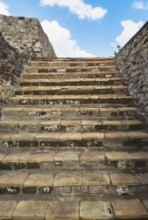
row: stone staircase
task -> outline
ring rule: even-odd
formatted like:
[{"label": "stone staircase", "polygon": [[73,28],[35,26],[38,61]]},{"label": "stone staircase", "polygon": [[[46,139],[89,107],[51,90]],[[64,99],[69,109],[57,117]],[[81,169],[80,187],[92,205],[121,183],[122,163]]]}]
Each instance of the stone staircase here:
[{"label": "stone staircase", "polygon": [[30,61],[16,90],[15,95],[11,98],[8,106],[2,109],[2,118],[0,124],[0,219],[35,220],[79,220],[138,219],[148,219],[148,133],[142,120],[138,115],[138,107],[136,107],[131,96],[129,96],[127,87],[112,58],[79,59],[66,59],[42,60]]}]

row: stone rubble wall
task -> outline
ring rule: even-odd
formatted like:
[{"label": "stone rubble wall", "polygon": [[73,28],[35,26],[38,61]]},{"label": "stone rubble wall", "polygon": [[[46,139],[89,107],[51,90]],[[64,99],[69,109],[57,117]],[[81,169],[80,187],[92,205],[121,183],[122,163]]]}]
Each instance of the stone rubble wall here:
[{"label": "stone rubble wall", "polygon": [[146,123],[148,123],[148,21],[133,38],[121,49],[117,55],[116,54],[115,60],[119,68],[122,72],[125,79],[129,87],[129,93],[134,96],[135,101],[139,106],[139,114],[143,115],[146,119]]},{"label": "stone rubble wall", "polygon": [[38,19],[33,18],[17,17],[10,16],[0,15],[0,31],[7,42],[13,47],[19,50],[19,51],[21,55],[24,59],[25,60],[29,58],[48,58],[46,59],[52,58],[56,58],[56,55],[52,46],[48,39],[47,35],[44,32]]},{"label": "stone rubble wall", "polygon": [[51,59],[56,58],[56,55],[52,46],[42,28],[40,23],[37,19],[33,18],[16,17],[10,16],[0,15],[0,92],[0,104],[5,103],[10,95],[13,94],[14,88],[18,83],[25,66],[25,65],[29,59],[34,59],[38,58]]},{"label": "stone rubble wall", "polygon": [[18,80],[20,76],[20,74],[23,70],[23,61],[21,57],[20,58],[20,53],[7,42],[5,40],[2,36],[1,32],[0,34],[0,92],[0,104],[1,104],[7,100],[9,96],[13,94],[14,90],[14,86],[16,85]]}]

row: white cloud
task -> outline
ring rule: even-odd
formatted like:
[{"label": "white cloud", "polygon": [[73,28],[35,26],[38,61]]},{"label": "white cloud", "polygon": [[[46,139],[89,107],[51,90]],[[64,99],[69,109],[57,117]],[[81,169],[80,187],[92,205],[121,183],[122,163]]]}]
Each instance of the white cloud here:
[{"label": "white cloud", "polygon": [[43,6],[50,5],[48,6],[53,6],[57,5],[63,7],[67,7],[71,13],[76,14],[80,19],[84,19],[87,18],[93,20],[95,20],[103,18],[107,12],[107,10],[101,7],[93,7],[92,5],[84,3],[84,0],[41,0],[41,5]]},{"label": "white cloud", "polygon": [[144,3],[143,1],[139,0],[135,0],[132,5],[133,8],[144,10],[144,9],[147,10],[148,10],[148,1]]},{"label": "white cloud", "polygon": [[0,1],[0,14],[6,15],[9,16],[10,15],[9,10],[9,8],[7,4]]},{"label": "white cloud", "polygon": [[53,46],[58,57],[91,57],[96,56],[81,49],[77,43],[73,38],[72,40],[72,36],[69,30],[65,28],[62,27],[58,22],[53,20],[54,21],[51,21],[45,20],[41,22],[41,24],[44,30]]},{"label": "white cloud", "polygon": [[131,21],[133,20],[123,20],[122,22],[121,20],[121,24],[123,28],[123,29],[119,36],[116,37],[115,42],[113,42],[112,41],[111,46],[116,47],[118,45],[122,46],[121,47],[125,45],[139,30],[143,25],[145,23],[142,21],[136,22],[138,23]]}]

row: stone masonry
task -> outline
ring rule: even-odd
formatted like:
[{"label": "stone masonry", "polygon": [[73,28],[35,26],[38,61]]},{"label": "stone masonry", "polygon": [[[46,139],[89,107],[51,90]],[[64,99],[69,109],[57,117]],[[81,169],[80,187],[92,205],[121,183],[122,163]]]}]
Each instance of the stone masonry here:
[{"label": "stone masonry", "polygon": [[13,47],[17,49],[20,53],[22,58],[26,61],[26,59],[31,58],[55,58],[56,56],[54,50],[45,33],[44,33],[40,23],[37,19],[33,18],[17,17],[0,15],[0,31],[7,42]]},{"label": "stone masonry", "polygon": [[12,94],[15,86],[19,80],[22,72],[23,72],[25,65],[29,59],[42,58],[48,59],[52,58],[56,58],[56,55],[52,46],[42,28],[39,21],[34,18],[14,17],[10,16],[0,15],[0,89],[1,93],[0,96],[0,100],[1,104],[6,102],[10,94]]},{"label": "stone masonry", "polygon": [[148,21],[135,36],[121,49],[115,58],[117,64],[119,68],[122,72],[124,77],[127,81],[128,87],[129,85],[129,90],[130,94],[134,96],[135,101],[139,104],[140,108],[140,114],[145,116],[147,124],[148,122]]},{"label": "stone masonry", "polygon": [[109,58],[72,58],[59,58],[51,60],[31,60],[29,61],[19,85],[15,90],[14,94],[9,100],[8,105],[3,107],[0,123],[0,219],[19,220],[91,220],[148,219],[148,133],[143,124],[142,120],[138,119],[137,112],[138,108],[133,101],[133,97],[128,94],[128,87],[125,85],[124,80],[113,59]]},{"label": "stone masonry", "polygon": [[23,69],[23,63],[19,53],[16,49],[9,45],[9,43],[5,41],[1,34],[0,36],[0,88],[1,94],[0,92],[1,98],[2,101],[6,100],[14,90],[14,85],[16,84]]}]

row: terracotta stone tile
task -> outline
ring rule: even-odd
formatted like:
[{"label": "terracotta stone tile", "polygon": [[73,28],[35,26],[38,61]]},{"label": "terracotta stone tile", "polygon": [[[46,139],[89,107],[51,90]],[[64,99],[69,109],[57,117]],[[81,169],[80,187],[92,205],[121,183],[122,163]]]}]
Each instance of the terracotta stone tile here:
[{"label": "terracotta stone tile", "polygon": [[60,140],[64,141],[69,140],[81,140],[81,133],[63,133],[61,134],[60,135]]},{"label": "terracotta stone tile", "polygon": [[110,185],[110,179],[108,174],[106,174],[95,172],[83,172],[83,185],[86,186],[103,186]]},{"label": "terracotta stone tile", "polygon": [[105,159],[105,154],[103,152],[95,151],[89,151],[82,153],[80,157],[80,161],[91,161],[89,162],[98,161],[104,161]]},{"label": "terracotta stone tile", "polygon": [[3,108],[3,112],[19,112],[23,110],[24,109],[17,107],[18,108],[13,107],[15,108]]},{"label": "terracotta stone tile", "polygon": [[116,217],[120,219],[140,219],[147,218],[148,216],[148,214],[146,210],[142,204],[140,200],[136,199],[132,199],[134,200],[117,200],[113,202],[112,203],[112,204]]},{"label": "terracotta stone tile", "polygon": [[118,126],[122,125],[122,122],[117,120],[104,120],[103,123],[103,125],[109,125],[107,126],[111,125]]},{"label": "terracotta stone tile", "polygon": [[100,132],[96,133],[98,132],[94,132],[90,133],[82,133],[82,140],[89,139],[104,139],[104,133],[98,133]]},{"label": "terracotta stone tile", "polygon": [[64,120],[66,121],[62,121],[61,124],[63,126],[81,126],[81,121],[79,120],[80,121],[76,120]]},{"label": "terracotta stone tile", "polygon": [[79,152],[69,151],[63,151],[65,152],[60,152],[55,155],[54,160],[55,161],[78,161],[79,159]]},{"label": "terracotta stone tile", "polygon": [[108,220],[113,218],[113,216],[111,206],[109,202],[99,201],[84,201],[86,202],[81,202],[80,209],[80,216],[82,219],[91,220],[105,220],[103,219]]},{"label": "terracotta stone tile", "polygon": [[5,162],[13,163],[14,161],[15,163],[22,162],[27,162],[27,159],[30,154],[29,152],[19,152],[21,153],[17,152],[13,152],[15,153],[11,153],[6,156],[2,161]]},{"label": "terracotta stone tile", "polygon": [[82,174],[79,172],[64,172],[62,173],[63,172],[59,173],[55,176],[54,182],[54,186],[81,186],[82,184]]},{"label": "terracotta stone tile", "polygon": [[44,125],[48,126],[59,125],[61,124],[61,121],[59,120],[55,120],[57,121],[53,120],[54,121],[51,120],[47,121],[41,121],[41,123],[39,124],[46,126]]},{"label": "terracotta stone tile", "polygon": [[35,138],[36,134],[28,133],[30,134],[27,133],[25,134],[16,134],[12,136],[11,137],[11,141],[35,141]]},{"label": "terracotta stone tile", "polygon": [[129,133],[115,132],[107,132],[109,133],[105,133],[105,138],[108,139],[122,139],[123,138],[124,139],[129,137],[128,134]]},{"label": "terracotta stone tile", "polygon": [[0,121],[0,126],[16,126],[18,123],[18,121],[12,120],[8,120],[10,121],[2,120],[4,121]]},{"label": "terracotta stone tile", "polygon": [[8,200],[10,201],[0,201],[0,219],[12,219],[12,215],[17,205],[17,202],[13,200]]},{"label": "terracotta stone tile", "polygon": [[18,205],[14,213],[13,214],[13,219],[16,220],[22,220],[27,219],[32,220],[36,219],[34,220],[44,220],[46,215],[47,205],[48,207],[48,202],[44,201],[21,201]]},{"label": "terracotta stone tile", "polygon": [[125,120],[127,121],[123,121],[122,124],[125,125],[141,125],[142,123],[142,121],[138,120]]},{"label": "terracotta stone tile", "polygon": [[0,162],[3,160],[6,155],[1,153],[0,154]]},{"label": "terracotta stone tile", "polygon": [[24,186],[30,187],[31,186],[41,187],[52,186],[53,184],[53,175],[51,174],[45,173],[47,174],[30,174],[25,181]]},{"label": "terracotta stone tile", "polygon": [[10,141],[12,136],[14,135],[12,134],[0,134],[0,141]]},{"label": "terracotta stone tile", "polygon": [[145,173],[141,174],[137,174],[137,175],[140,180],[141,184],[145,185],[146,184],[147,186],[148,182],[148,173]]},{"label": "terracotta stone tile", "polygon": [[119,185],[117,186],[124,185],[135,185],[140,184],[139,180],[138,179],[135,175],[131,174],[122,173],[118,173],[116,174],[110,174],[111,182],[112,180],[112,185]]},{"label": "terracotta stone tile", "polygon": [[138,132],[134,131],[136,132],[129,132],[128,135],[129,138],[137,138],[135,139],[142,138],[148,138],[148,133],[144,132]]},{"label": "terracotta stone tile", "polygon": [[28,126],[26,125],[31,126],[36,126],[40,125],[40,121],[35,121],[31,120],[33,121],[20,121],[18,124],[21,126]]},{"label": "terracotta stone tile", "polygon": [[0,186],[17,186],[15,187],[19,186],[23,186],[23,185],[28,174],[27,173],[19,172],[7,172],[4,174],[0,175]]},{"label": "terracotta stone tile", "polygon": [[108,160],[111,161],[112,161],[125,160],[123,161],[131,160],[132,157],[131,157],[129,153],[120,151],[119,152],[115,151],[111,151],[109,152],[105,152],[106,155]]},{"label": "terracotta stone tile", "polygon": [[148,152],[143,152],[145,151],[141,152],[143,151],[139,152],[137,152],[129,154],[133,157],[134,160],[141,160],[148,161]]},{"label": "terracotta stone tile", "polygon": [[138,108],[132,107],[126,107],[122,108],[119,108],[119,111],[130,112],[134,112],[138,111]]},{"label": "terracotta stone tile", "polygon": [[79,219],[79,215],[78,208],[79,210],[79,205],[78,201],[53,201],[49,203],[49,205],[46,216],[46,220],[58,220],[62,219],[67,220],[65,219],[70,220],[77,220]]},{"label": "terracotta stone tile", "polygon": [[89,126],[102,125],[102,121],[98,121],[97,119],[97,121],[91,120],[84,120],[86,121],[82,121],[82,126]]},{"label": "terracotta stone tile", "polygon": [[43,134],[37,134],[36,139],[40,141],[55,141],[59,140],[59,133],[45,133]]},{"label": "terracotta stone tile", "polygon": [[147,199],[142,201],[147,211],[148,211],[148,200]]},{"label": "terracotta stone tile", "polygon": [[47,162],[53,162],[53,160],[55,153],[50,153],[46,152],[48,153],[37,153],[29,155],[27,159],[27,162],[33,163],[36,162],[34,163]]},{"label": "terracotta stone tile", "polygon": [[100,108],[100,112],[118,112],[118,108]]}]

